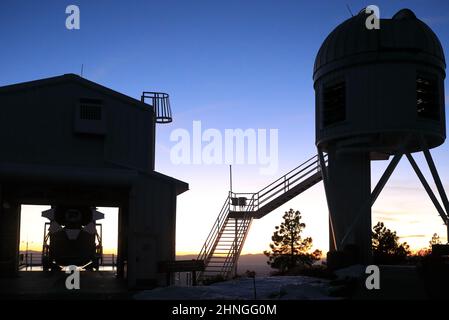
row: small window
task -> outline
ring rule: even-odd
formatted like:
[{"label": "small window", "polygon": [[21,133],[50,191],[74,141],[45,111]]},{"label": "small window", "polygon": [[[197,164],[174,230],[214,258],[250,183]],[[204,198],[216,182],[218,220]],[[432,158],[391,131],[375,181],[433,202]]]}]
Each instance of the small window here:
[{"label": "small window", "polygon": [[426,119],[436,120],[440,120],[440,116],[439,99],[437,81],[428,77],[425,77],[418,75],[416,79],[416,104],[418,117]]},{"label": "small window", "polygon": [[80,119],[85,120],[102,120],[102,104],[101,100],[95,99],[82,98],[80,100],[79,115]]},{"label": "small window", "polygon": [[89,105],[81,104],[80,107],[80,119],[87,120],[101,120],[102,118],[102,110],[101,105]]},{"label": "small window", "polygon": [[103,105],[103,101],[98,99],[85,98],[81,98],[76,106],[74,117],[74,133],[86,134],[103,135],[106,133],[106,110]]},{"label": "small window", "polygon": [[344,121],[346,118],[346,114],[345,99],[346,101],[345,83],[342,81],[329,86],[326,86],[323,91],[323,111],[322,115],[323,127],[326,127],[333,124]]}]

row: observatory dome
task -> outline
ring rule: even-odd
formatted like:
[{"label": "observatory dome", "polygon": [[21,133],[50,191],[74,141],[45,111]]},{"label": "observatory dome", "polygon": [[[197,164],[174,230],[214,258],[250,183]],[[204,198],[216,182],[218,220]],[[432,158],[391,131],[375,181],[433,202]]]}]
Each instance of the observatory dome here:
[{"label": "observatory dome", "polygon": [[403,152],[413,152],[442,145],[446,137],[444,105],[444,83],[446,63],[441,43],[433,31],[409,9],[401,9],[390,19],[380,19],[379,29],[370,29],[365,25],[370,16],[364,9],[335,28],[326,38],[320,48],[316,57],[313,74],[314,86],[316,93],[316,145],[325,151],[332,147],[336,148],[388,154],[397,153],[400,148]]},{"label": "observatory dome", "polygon": [[[322,68],[332,67],[331,64],[338,63],[343,64],[345,58],[350,58],[352,63],[358,63],[363,62],[367,63],[373,60],[392,58],[405,58],[400,54],[405,52],[414,53],[407,58],[412,59],[428,59],[443,69],[446,67],[444,54],[441,43],[435,34],[425,23],[418,19],[412,11],[408,9],[403,9],[399,11],[390,19],[380,19],[380,30],[370,30],[366,28],[365,23],[367,16],[364,8],[359,14],[347,20],[335,28],[327,37],[321,46],[315,60],[314,67],[314,81],[323,72]],[[345,66],[351,63],[347,61]],[[398,57],[393,55],[398,53]],[[385,56],[379,55],[383,53]]]}]

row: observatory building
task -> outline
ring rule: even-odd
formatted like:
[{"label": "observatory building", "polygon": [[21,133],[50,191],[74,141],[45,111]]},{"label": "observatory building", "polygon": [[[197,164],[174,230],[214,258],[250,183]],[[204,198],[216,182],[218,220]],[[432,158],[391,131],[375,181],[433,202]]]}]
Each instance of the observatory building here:
[{"label": "observatory building", "polygon": [[[188,184],[154,171],[156,123],[171,122],[171,114],[167,94],[143,92],[142,100],[134,99],[73,74],[66,75],[29,82],[0,87],[0,138],[2,149],[0,156],[0,276],[15,276],[18,271],[18,254],[21,204],[51,205],[52,209],[44,212],[43,216],[51,220],[49,233],[53,240],[49,246],[51,263],[69,264],[73,261],[86,262],[91,256],[62,256],[70,247],[72,253],[85,248],[82,241],[95,253],[93,245],[96,220],[103,217],[96,207],[119,207],[117,272],[119,277],[127,278],[128,287],[144,287],[165,284],[166,275],[158,272],[158,262],[175,260],[175,235],[176,201],[178,195],[188,190]],[[76,247],[70,241],[80,239]]]},{"label": "observatory building", "polygon": [[[237,193],[230,190],[221,210],[198,256],[198,261],[204,261],[204,268],[199,276],[200,281],[218,276],[229,278],[237,273],[237,262],[254,219],[260,219],[323,180],[329,211],[330,250],[327,261],[328,268],[335,269],[353,264],[370,264],[372,260],[372,241],[371,208],[404,154],[409,161],[447,228],[449,237],[449,202],[429,150],[444,143],[446,137],[444,99],[445,60],[441,44],[430,28],[416,17],[412,11],[404,8],[394,15],[392,19],[380,19],[380,29],[369,30],[365,25],[370,13],[364,10],[335,28],[324,41],[316,57],[313,77],[316,96],[316,144],[318,153],[284,175],[254,193]],[[442,206],[411,154],[419,151],[423,152],[442,202]],[[392,159],[375,187],[371,190],[371,160],[385,160]],[[440,251],[449,250],[449,244],[441,246]]]},{"label": "observatory building", "polygon": [[[431,189],[429,194],[446,224],[449,206],[429,150],[442,144],[446,137],[444,99],[445,59],[441,43],[433,31],[410,10],[402,9],[390,19],[380,19],[380,29],[368,29],[365,24],[368,14],[363,10],[357,15],[347,20],[335,28],[324,41],[316,57],[313,75],[316,98],[316,144],[321,158],[325,152],[328,156],[327,170],[323,170],[323,176],[330,214],[330,250],[351,252],[359,262],[369,263],[371,255],[371,207],[402,156],[406,155],[428,192],[428,185],[410,154],[420,151],[424,153],[441,196],[446,212],[434,201]],[[371,190],[370,162],[374,160],[387,160],[390,156],[394,157],[376,187]]]}]

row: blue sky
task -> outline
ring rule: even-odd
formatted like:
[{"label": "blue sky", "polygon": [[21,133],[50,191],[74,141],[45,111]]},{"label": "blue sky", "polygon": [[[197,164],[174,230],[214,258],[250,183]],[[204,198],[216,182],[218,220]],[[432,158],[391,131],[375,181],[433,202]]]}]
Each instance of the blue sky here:
[{"label": "blue sky", "polygon": [[[276,1],[272,0],[222,1],[171,0],[165,1],[129,1],[118,3],[110,1],[12,1],[0,1],[0,86],[67,73],[79,73],[83,63],[86,78],[137,98],[143,90],[170,92],[174,115],[173,124],[158,127],[157,155],[156,164],[157,170],[189,182],[191,190],[180,197],[178,203],[178,251],[193,252],[199,250],[226,196],[228,188],[228,169],[226,165],[173,165],[169,158],[169,151],[173,144],[168,137],[175,128],[192,129],[192,120],[201,120],[204,128],[252,128],[279,129],[279,172],[272,176],[260,176],[257,166],[234,166],[234,190],[256,191],[314,154],[314,95],[312,77],[313,62],[320,45],[330,31],[350,16],[346,4],[356,13],[369,4],[379,5],[381,17],[390,17],[401,8],[408,7],[434,30],[441,40],[445,51],[449,53],[449,1]],[[373,221],[382,219],[408,241],[417,246],[425,246],[433,231],[445,235],[440,219],[408,164],[404,160],[374,207]],[[326,205],[321,183],[260,221],[255,222],[244,251],[261,252],[266,248],[274,225],[279,223],[282,212],[290,207],[301,210],[308,227],[305,231],[315,239],[317,247],[327,249]],[[65,27],[65,7],[71,4],[79,5],[81,13],[81,29],[68,31]],[[444,183],[448,189],[449,169],[448,147],[444,145],[433,151]],[[373,164],[373,185],[387,163]],[[195,238],[188,233],[193,226],[197,230]]]}]

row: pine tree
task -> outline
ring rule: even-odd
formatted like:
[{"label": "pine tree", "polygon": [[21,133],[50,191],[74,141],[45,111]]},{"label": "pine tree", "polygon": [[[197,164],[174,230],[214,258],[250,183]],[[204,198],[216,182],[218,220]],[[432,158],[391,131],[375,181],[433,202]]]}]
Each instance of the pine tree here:
[{"label": "pine tree", "polygon": [[404,262],[405,258],[410,254],[410,250],[409,246],[406,242],[400,243],[396,232],[386,228],[383,222],[379,222],[373,227],[372,240],[372,244],[374,263],[381,264],[395,264]]},{"label": "pine tree", "polygon": [[321,251],[316,250],[312,253],[309,252],[313,244],[312,237],[302,238],[301,233],[306,226],[305,223],[301,222],[301,212],[291,209],[283,215],[283,221],[280,226],[276,226],[272,238],[272,242],[270,245],[270,251],[265,251],[264,254],[270,259],[266,262],[273,268],[278,269],[283,273],[299,265],[306,266],[310,266],[321,257]]},{"label": "pine tree", "polygon": [[433,245],[440,244],[442,243],[438,234],[436,233],[434,233],[430,241],[429,242],[429,246],[431,250],[432,246]]}]

